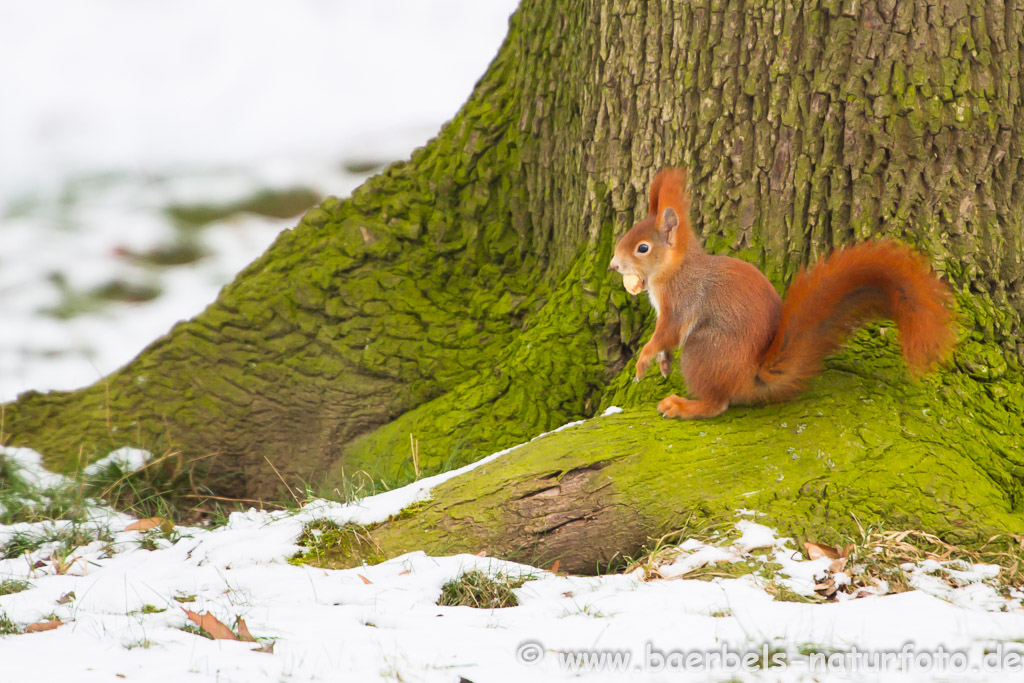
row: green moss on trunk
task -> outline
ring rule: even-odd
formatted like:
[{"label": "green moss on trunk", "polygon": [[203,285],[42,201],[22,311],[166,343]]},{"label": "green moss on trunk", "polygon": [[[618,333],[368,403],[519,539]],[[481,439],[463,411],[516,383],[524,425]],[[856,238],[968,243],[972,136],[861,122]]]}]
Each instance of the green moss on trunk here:
[{"label": "green moss on trunk", "polygon": [[[1024,532],[1024,417],[1024,390],[1015,378],[980,383],[959,372],[948,372],[910,384],[897,366],[883,363],[864,373],[862,365],[838,359],[801,400],[766,407],[734,408],[718,418],[701,422],[668,421],[659,417],[651,405],[605,417],[538,439],[434,489],[431,502],[418,504],[415,514],[398,516],[365,532],[363,539],[379,558],[418,549],[432,553],[481,552],[547,567],[557,559],[564,570],[587,573],[607,568],[671,530],[704,528],[734,521],[741,507],[766,513],[765,521],[797,539],[828,543],[858,535],[858,525],[920,529],[965,546],[979,546],[995,534]],[[366,557],[348,546],[327,551],[319,560],[328,567],[359,565]]]}]

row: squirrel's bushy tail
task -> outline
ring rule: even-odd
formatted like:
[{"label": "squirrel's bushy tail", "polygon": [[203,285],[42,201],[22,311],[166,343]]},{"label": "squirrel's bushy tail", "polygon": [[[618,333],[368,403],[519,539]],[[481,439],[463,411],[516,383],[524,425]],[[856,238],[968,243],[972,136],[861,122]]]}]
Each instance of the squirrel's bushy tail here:
[{"label": "squirrel's bushy tail", "polygon": [[820,372],[822,360],[838,348],[852,330],[867,322],[878,319],[892,319],[899,329],[903,354],[912,373],[921,374],[948,358],[955,340],[948,288],[932,271],[920,255],[908,248],[890,241],[875,241],[852,246],[836,252],[810,270],[799,272],[784,298],[778,331],[762,357],[757,377],[765,401],[782,400],[799,392],[807,380]]}]

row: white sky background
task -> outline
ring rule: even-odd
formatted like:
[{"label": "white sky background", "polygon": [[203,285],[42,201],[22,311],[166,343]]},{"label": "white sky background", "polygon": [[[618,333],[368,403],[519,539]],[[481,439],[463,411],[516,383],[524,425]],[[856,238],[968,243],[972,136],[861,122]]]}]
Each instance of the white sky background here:
[{"label": "white sky background", "polygon": [[[128,263],[118,253],[161,246],[173,238],[174,228],[163,210],[171,203],[232,202],[267,187],[305,186],[325,194],[346,195],[366,177],[341,170],[344,162],[400,160],[432,137],[457,112],[496,53],[518,0],[289,0],[1,0],[0,5],[0,402],[27,390],[71,389],[93,383],[125,363],[179,320],[197,315],[237,271],[266,249],[276,233],[296,222],[233,218],[204,231],[202,239],[210,255],[198,263],[154,273]],[[61,320],[44,312],[60,305],[63,294],[53,275],[82,292],[116,279],[156,284],[164,293],[148,304],[113,304],[102,310]]]},{"label": "white sky background", "polygon": [[299,156],[342,157],[376,143],[391,152],[395,137],[418,133],[422,142],[459,108],[502,42],[516,0],[291,0],[285,3],[260,0],[5,0],[0,7],[0,197],[54,186],[69,174],[111,170],[156,171],[179,165],[243,164]]}]

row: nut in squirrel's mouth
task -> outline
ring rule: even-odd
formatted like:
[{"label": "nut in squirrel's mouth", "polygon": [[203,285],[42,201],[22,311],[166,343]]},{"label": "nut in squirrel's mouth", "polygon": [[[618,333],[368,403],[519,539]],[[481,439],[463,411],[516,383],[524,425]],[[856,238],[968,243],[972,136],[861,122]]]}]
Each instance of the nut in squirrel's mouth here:
[{"label": "nut in squirrel's mouth", "polygon": [[623,284],[628,293],[632,295],[636,295],[643,291],[646,284],[644,280],[641,276],[631,273],[623,275]]}]

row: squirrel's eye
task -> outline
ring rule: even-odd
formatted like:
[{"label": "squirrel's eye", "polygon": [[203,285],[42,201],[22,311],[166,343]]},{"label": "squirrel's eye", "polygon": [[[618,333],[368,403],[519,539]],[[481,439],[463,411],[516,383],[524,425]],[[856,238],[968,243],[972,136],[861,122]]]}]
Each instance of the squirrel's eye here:
[{"label": "squirrel's eye", "polygon": [[642,253],[640,254],[647,253],[649,250],[649,245],[645,243],[641,243],[637,248],[637,253]]}]

